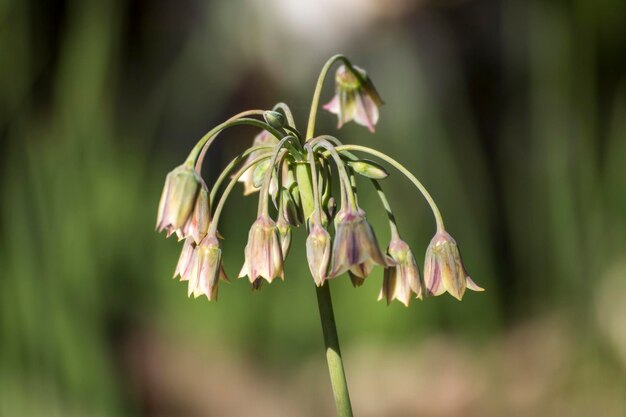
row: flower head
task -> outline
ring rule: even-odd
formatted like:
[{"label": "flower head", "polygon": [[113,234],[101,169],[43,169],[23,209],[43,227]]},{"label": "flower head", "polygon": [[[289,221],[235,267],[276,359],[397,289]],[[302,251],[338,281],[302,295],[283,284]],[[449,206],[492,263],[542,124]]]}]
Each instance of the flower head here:
[{"label": "flower head", "polygon": [[342,207],[337,214],[335,218],[335,227],[336,233],[332,253],[332,266],[329,278],[335,277],[349,270],[358,277],[364,278],[370,274],[375,264],[381,265],[385,266],[385,261],[381,252],[374,232],[371,226],[366,219],[365,212],[359,208],[355,209],[348,207]]},{"label": "flower head", "polygon": [[248,242],[245,248],[245,262],[238,277],[248,276],[251,283],[254,283],[257,278],[261,277],[271,283],[276,276],[284,280],[283,261],[283,257],[279,232],[275,222],[266,215],[262,213],[253,224],[249,232]]},{"label": "flower head", "polygon": [[[317,286],[321,286],[325,281],[329,263],[330,262],[331,238],[327,230],[322,227],[322,225],[317,222],[313,222],[311,226],[309,234],[306,240],[306,252],[309,268],[312,275]],[[315,214],[311,217],[315,218]]]},{"label": "flower head", "polygon": [[426,252],[424,271],[424,275],[426,291],[428,295],[440,295],[447,291],[454,297],[461,301],[466,288],[475,291],[484,291],[484,289],[476,285],[468,275],[463,265],[461,255],[455,240],[446,231],[440,231],[434,236],[429,245]]},{"label": "flower head", "polygon": [[351,67],[358,72],[358,76],[347,68],[344,64],[338,68],[336,75],[336,94],[331,101],[323,107],[331,113],[337,114],[338,118],[338,127],[340,128],[346,123],[353,120],[357,123],[367,127],[372,132],[374,132],[374,127],[378,120],[379,116],[379,109],[384,103],[379,95],[370,79],[365,71],[355,66]]},{"label": "flower head", "polygon": [[205,186],[203,181],[194,168],[185,164],[176,168],[167,175],[164,187],[159,204],[156,228],[160,231],[166,230],[168,237],[179,229],[183,228],[193,214],[200,188]]},{"label": "flower head", "polygon": [[388,248],[387,253],[390,259],[389,266],[385,269],[383,281],[383,285],[379,294],[378,301],[385,299],[388,305],[395,299],[399,300],[403,304],[408,307],[412,292],[420,299],[422,298],[422,289],[419,271],[415,258],[410,249],[407,243],[402,240],[398,237],[393,237]]}]

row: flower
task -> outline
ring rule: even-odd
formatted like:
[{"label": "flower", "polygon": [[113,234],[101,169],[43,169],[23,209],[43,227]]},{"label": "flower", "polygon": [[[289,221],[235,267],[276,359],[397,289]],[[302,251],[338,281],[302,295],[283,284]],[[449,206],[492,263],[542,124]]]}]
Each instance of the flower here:
[{"label": "flower", "polygon": [[[260,186],[254,184],[254,175],[255,169],[260,166],[265,168],[260,174],[264,174],[265,170],[269,167],[269,161],[262,161],[250,167],[239,177],[238,182],[242,182],[244,187],[244,195],[248,195],[260,190]],[[266,130],[263,130],[255,136],[252,146],[272,146],[277,144],[278,140]],[[244,163],[244,165],[262,155],[263,150],[257,150],[250,153]]]},{"label": "flower", "polygon": [[175,231],[180,240],[184,239],[191,236],[197,245],[203,239],[207,232],[210,220],[209,197],[208,189],[203,181],[202,182],[192,213],[183,227]]},{"label": "flower", "polygon": [[218,279],[228,281],[221,262],[221,250],[218,238],[214,235],[206,235],[197,246],[192,237],[185,241],[174,276],[180,275],[182,281],[188,281],[188,296],[192,295],[196,298],[205,294],[209,301],[213,300],[217,300],[218,289],[217,287]]},{"label": "flower", "polygon": [[407,243],[402,240],[398,237],[393,237],[388,248],[387,253],[390,259],[389,266],[385,269],[382,287],[377,300],[385,299],[388,305],[395,299],[399,300],[403,304],[408,307],[412,292],[420,299],[422,298],[422,289],[418,265]]},{"label": "flower", "polygon": [[166,230],[168,237],[175,232],[185,226],[193,212],[200,189],[206,186],[201,178],[192,166],[184,164],[174,169],[167,175],[164,187],[159,204],[156,229],[160,231]]},{"label": "flower", "polygon": [[375,264],[377,264],[385,266],[385,261],[379,248],[375,234],[371,226],[366,219],[365,212],[358,207],[356,209],[342,207],[337,214],[335,218],[335,226],[336,234],[333,246],[332,255],[332,266],[329,278],[335,277],[349,270],[355,275],[360,278],[364,278],[369,275]]},{"label": "flower", "polygon": [[447,291],[454,297],[461,301],[466,288],[475,291],[484,291],[484,289],[476,285],[468,275],[463,265],[460,252],[454,239],[446,231],[440,231],[435,234],[427,249],[425,259],[424,274],[426,291],[428,295],[440,295]]},{"label": "flower", "polygon": [[189,285],[188,290],[188,295],[193,294],[194,298],[204,295],[210,300],[217,300],[218,290],[218,279],[228,280],[222,266],[221,259],[221,250],[218,238],[214,235],[207,235],[195,249],[190,272],[188,276]]},{"label": "flower", "polygon": [[[327,230],[322,227],[318,222],[313,222],[308,236],[306,240],[306,250],[307,260],[310,271],[317,286],[322,286],[326,278],[326,274],[330,260],[331,238]],[[312,218],[315,218],[316,214],[312,214]]]},{"label": "flower", "polygon": [[261,277],[271,283],[275,277],[279,277],[284,280],[283,261],[283,257],[279,232],[275,222],[265,214],[261,214],[253,224],[249,232],[248,242],[245,248],[245,262],[238,277],[248,276],[251,283],[254,283],[257,278]]},{"label": "flower", "polygon": [[347,69],[345,65],[341,65],[336,72],[336,93],[332,100],[324,106],[325,110],[338,115],[338,127],[340,128],[346,123],[353,120],[357,123],[367,127],[372,132],[374,132],[374,127],[378,120],[379,116],[379,109],[384,103],[367,74],[363,69],[353,66],[354,71],[358,72],[359,76]]}]

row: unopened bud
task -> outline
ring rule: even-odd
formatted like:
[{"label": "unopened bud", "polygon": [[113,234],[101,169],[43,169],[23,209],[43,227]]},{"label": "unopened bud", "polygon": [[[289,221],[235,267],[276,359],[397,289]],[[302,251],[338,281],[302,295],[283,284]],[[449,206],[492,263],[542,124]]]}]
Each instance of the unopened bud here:
[{"label": "unopened bud", "polygon": [[385,168],[375,162],[368,160],[362,159],[364,160],[348,161],[347,163],[350,168],[356,173],[365,177],[373,179],[384,179],[388,177],[388,173]]},{"label": "unopened bud", "polygon": [[285,120],[284,116],[280,113],[275,111],[266,111],[262,114],[265,120],[269,125],[275,129],[281,129],[285,124]]}]

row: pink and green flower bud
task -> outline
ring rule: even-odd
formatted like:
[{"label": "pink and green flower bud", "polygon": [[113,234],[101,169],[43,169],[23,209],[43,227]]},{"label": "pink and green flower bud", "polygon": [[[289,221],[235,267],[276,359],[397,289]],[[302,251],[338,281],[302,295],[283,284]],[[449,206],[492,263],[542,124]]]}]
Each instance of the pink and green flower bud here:
[{"label": "pink and green flower bud", "polygon": [[446,232],[442,231],[437,233],[431,241],[427,249],[425,259],[424,274],[425,286],[427,294],[437,296],[447,292],[459,300],[461,300],[466,289],[477,291],[484,291],[484,289],[475,284],[469,276],[466,271],[462,261],[461,255],[455,240]]},{"label": "pink and green flower bud", "polygon": [[355,275],[360,278],[366,278],[371,272],[375,264],[386,266],[384,258],[379,248],[375,234],[371,226],[366,219],[365,212],[360,209],[342,208],[337,214],[335,218],[335,227],[336,233],[332,253],[332,266],[329,278],[338,276],[349,270]]},{"label": "pink and green flower bud", "polygon": [[199,244],[207,233],[210,221],[209,194],[206,185],[202,182],[192,214],[188,219],[184,226],[176,231],[179,241],[189,236],[193,238],[196,244]]},{"label": "pink and green flower bud", "polygon": [[245,262],[238,277],[248,276],[251,283],[254,283],[256,279],[260,277],[271,283],[277,276],[284,280],[283,262],[283,258],[279,233],[276,223],[266,215],[262,213],[253,224],[249,232],[248,242],[245,248]]},{"label": "pink and green flower bud", "polygon": [[367,127],[373,133],[379,117],[379,109],[384,103],[365,71],[355,66],[351,67],[359,73],[361,80],[343,65],[337,69],[335,81],[336,94],[331,101],[324,106],[325,109],[338,116],[338,127],[340,128],[346,123],[353,120],[357,123]]},{"label": "pink and green flower bud", "polygon": [[[244,189],[244,195],[248,195],[253,193],[259,191],[262,181],[263,176],[260,177],[261,181],[255,186],[254,181],[253,174],[259,165],[265,165],[265,167],[269,167],[269,161],[262,161],[250,167],[239,177],[238,182],[243,183]],[[255,136],[252,146],[263,146],[265,145],[272,146],[278,143],[278,140],[271,134],[264,130]],[[255,151],[250,153],[243,165],[244,165],[262,155],[262,151]]]},{"label": "pink and green flower bud", "polygon": [[188,291],[190,297],[193,293],[194,298],[204,295],[210,300],[217,300],[218,292],[218,279],[228,280],[223,269],[221,259],[221,250],[218,238],[214,235],[207,235],[195,249],[190,271],[187,278],[189,282]]},{"label": "pink and green flower bud", "polygon": [[289,252],[291,241],[292,232],[291,231],[291,227],[289,223],[283,216],[279,216],[279,220],[275,223],[279,233],[281,250],[283,258],[284,259],[286,258]]},{"label": "pink and green flower bud", "polygon": [[173,170],[167,175],[164,187],[159,204],[156,228],[159,232],[165,230],[168,237],[179,229],[183,228],[188,221],[193,212],[200,188],[204,185],[203,181],[194,168],[188,165],[181,165]]},{"label": "pink and green flower bud", "polygon": [[[327,272],[330,261],[331,251],[331,237],[327,230],[323,228],[319,223],[313,222],[308,236],[306,240],[306,252],[308,265],[316,285],[319,286],[323,285],[327,276]],[[316,214],[314,213],[311,218],[315,218]]]},{"label": "pink and green flower bud", "polygon": [[390,258],[388,262],[389,266],[385,269],[382,287],[378,297],[378,301],[385,299],[388,306],[395,298],[408,307],[412,294],[416,294],[416,298],[422,299],[422,287],[420,277],[419,269],[414,256],[407,243],[396,237],[390,242],[387,253]]}]

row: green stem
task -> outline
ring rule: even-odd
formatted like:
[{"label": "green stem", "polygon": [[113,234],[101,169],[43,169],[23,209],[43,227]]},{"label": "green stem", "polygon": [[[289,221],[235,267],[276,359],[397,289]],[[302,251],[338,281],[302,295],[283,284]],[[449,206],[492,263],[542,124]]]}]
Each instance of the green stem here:
[{"label": "green stem", "polygon": [[352,410],[346,378],[340,350],[331,297],[328,280],[321,286],[316,288],[316,292],[326,351],[326,357],[330,375],[336,407],[338,417],[353,417]]},{"label": "green stem", "polygon": [[279,139],[282,139],[282,134],[277,130],[273,128],[266,123],[257,119],[247,118],[241,118],[234,120],[230,119],[213,128],[200,139],[191,151],[185,163],[194,166],[199,155],[204,147],[209,147],[217,133],[229,127],[240,125],[250,125],[261,128],[266,130]]},{"label": "green stem", "polygon": [[[244,152],[233,159],[224,169],[216,180],[211,190],[209,202],[212,204],[222,183],[228,175],[234,168],[238,164],[242,161],[249,155],[255,152],[260,151],[266,149],[271,149],[274,147],[265,145],[264,145],[247,148]],[[271,157],[272,152],[268,152],[267,155]]]},{"label": "green stem", "polygon": [[[284,136],[274,148],[273,154],[272,154],[268,170],[265,175],[264,181],[260,192],[258,210],[258,214],[261,215],[261,214],[268,215],[268,202],[269,188],[274,171],[276,167],[275,166],[279,153],[283,147],[287,147],[289,140],[297,140],[297,138],[290,136]],[[294,156],[298,156],[295,153]]]},{"label": "green stem", "polygon": [[364,152],[377,157],[385,161],[396,168],[410,180],[419,190],[427,201],[435,217],[438,232],[441,232],[445,230],[442,216],[438,208],[431,195],[419,180],[407,169],[401,164],[394,159],[383,153],[374,149],[359,145],[343,145],[335,148],[337,152],[347,151],[351,150]]},{"label": "green stem", "polygon": [[251,167],[264,160],[270,158],[271,155],[267,154],[258,157],[249,162],[243,166],[241,170],[235,175],[233,177],[222,194],[218,203],[215,210],[213,218],[211,221],[207,234],[216,233],[220,215],[222,211],[226,201],[230,193],[236,184],[239,177]]},{"label": "green stem", "polygon": [[384,192],[378,181],[374,179],[371,179],[372,184],[376,190],[380,200],[387,214],[391,232],[391,240],[399,238],[399,232],[397,226],[395,217],[392,211],[388,201]]},{"label": "green stem", "polygon": [[[211,143],[219,133],[218,130],[211,139],[210,135],[209,137],[211,140],[209,141],[207,140],[202,148],[198,157],[196,161],[196,165],[195,168],[200,175],[202,163],[205,155]],[[237,114],[231,117],[224,122],[224,124],[244,117],[257,115],[261,115],[265,112],[262,110],[249,110]],[[205,138],[203,137],[201,140]]]},{"label": "green stem", "polygon": [[[352,417],[352,410],[344,368],[341,355],[328,280],[320,287],[316,287],[316,293],[326,352],[326,356],[337,413],[338,417]],[[314,196],[312,188],[312,180],[310,164],[296,164],[296,173],[302,204],[304,210],[305,218],[309,218],[315,209]]]},{"label": "green stem", "polygon": [[313,97],[307,126],[306,137],[307,140],[313,137],[315,128],[316,118],[322,87],[328,72],[334,63],[340,60],[344,62],[351,70],[352,68],[350,61],[343,55],[339,54],[330,58],[323,67],[319,75]]},{"label": "green stem", "polygon": [[335,162],[341,179],[340,184],[342,189],[341,198],[342,209],[345,204],[345,198],[347,197],[349,205],[352,209],[356,209],[356,202],[354,194],[352,191],[352,185],[347,170],[336,149],[333,145],[322,137],[318,137],[311,143],[315,143],[315,147],[322,147],[328,151]]}]

